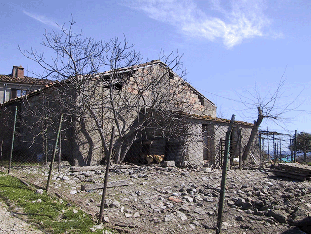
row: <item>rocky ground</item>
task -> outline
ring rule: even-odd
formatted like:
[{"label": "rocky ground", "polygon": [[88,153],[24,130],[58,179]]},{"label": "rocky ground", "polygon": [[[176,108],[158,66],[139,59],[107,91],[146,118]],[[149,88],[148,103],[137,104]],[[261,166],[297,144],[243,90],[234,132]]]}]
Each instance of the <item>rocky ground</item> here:
[{"label": "rocky ground", "polygon": [[[215,233],[220,188],[221,170],[208,168],[184,169],[173,167],[163,167],[156,165],[145,166],[127,165],[115,165],[110,169],[109,181],[121,181],[124,186],[117,186],[108,188],[104,216],[105,225],[116,228],[119,232],[132,233]],[[309,221],[307,217],[311,214],[311,181],[302,182],[274,177],[268,168],[264,170],[229,170],[227,176],[225,202],[222,227],[223,233],[311,233],[306,227],[305,221]],[[52,179],[50,192],[75,203],[95,217],[99,212],[102,189],[88,189],[87,185],[103,183],[105,168],[89,171],[71,171],[69,165],[63,165],[59,173],[55,168]],[[22,167],[12,169],[12,174],[35,185],[45,187],[48,173],[48,167],[42,166]],[[85,186],[86,190],[81,190],[81,185]]]}]

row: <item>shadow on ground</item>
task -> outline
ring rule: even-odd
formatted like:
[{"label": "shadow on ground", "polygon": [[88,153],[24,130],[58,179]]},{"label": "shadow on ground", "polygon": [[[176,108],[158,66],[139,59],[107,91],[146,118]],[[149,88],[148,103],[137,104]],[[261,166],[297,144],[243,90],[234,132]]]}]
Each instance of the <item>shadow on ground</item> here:
[{"label": "shadow on ground", "polygon": [[289,234],[302,233],[311,234],[311,217],[308,217],[304,219],[294,223],[292,225],[296,226],[295,227],[284,232],[281,234]]}]

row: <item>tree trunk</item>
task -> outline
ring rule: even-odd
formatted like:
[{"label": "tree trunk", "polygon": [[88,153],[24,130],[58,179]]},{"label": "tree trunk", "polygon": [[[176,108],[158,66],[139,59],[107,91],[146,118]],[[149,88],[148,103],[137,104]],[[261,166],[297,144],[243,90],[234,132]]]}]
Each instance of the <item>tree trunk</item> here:
[{"label": "tree trunk", "polygon": [[116,146],[117,151],[116,149],[115,162],[116,164],[120,164],[121,162],[120,157],[121,159],[121,152],[122,144],[118,144],[117,148]]},{"label": "tree trunk", "polygon": [[252,144],[258,131],[258,129],[260,125],[261,124],[264,117],[262,113],[262,111],[260,107],[258,107],[258,117],[256,121],[254,121],[254,125],[251,132],[248,142],[243,153],[242,159],[243,161],[247,160],[250,150]]},{"label": "tree trunk", "polygon": [[304,153],[304,162],[307,162],[307,154],[305,153],[307,153],[305,149],[303,153]]},{"label": "tree trunk", "polygon": [[133,143],[136,139],[136,133],[132,134],[127,134],[125,137],[117,139],[117,140],[114,145],[114,163],[118,164],[122,163],[126,156],[126,155]]},{"label": "tree trunk", "polygon": [[128,141],[127,143],[123,145],[122,151],[120,157],[120,163],[124,161],[125,158],[127,153],[130,149],[133,144],[133,143],[136,139],[136,135],[138,134],[134,134],[132,137],[128,137],[127,141]]},{"label": "tree trunk", "polygon": [[102,145],[104,152],[105,156],[109,155],[108,154],[108,149],[106,145],[105,136],[103,129],[103,126],[101,126],[99,118],[98,118],[94,112],[90,107],[91,106],[86,105],[86,108],[90,114],[90,115],[95,122],[95,123],[97,127],[98,132],[100,136]]}]

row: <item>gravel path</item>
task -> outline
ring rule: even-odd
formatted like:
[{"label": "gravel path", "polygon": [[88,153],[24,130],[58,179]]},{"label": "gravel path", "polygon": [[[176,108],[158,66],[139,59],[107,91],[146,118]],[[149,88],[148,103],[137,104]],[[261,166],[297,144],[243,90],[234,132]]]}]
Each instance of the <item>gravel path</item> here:
[{"label": "gravel path", "polygon": [[6,204],[2,201],[0,201],[0,233],[13,234],[40,234],[44,232],[42,232],[24,221],[18,218],[13,216],[7,209],[7,208]]}]

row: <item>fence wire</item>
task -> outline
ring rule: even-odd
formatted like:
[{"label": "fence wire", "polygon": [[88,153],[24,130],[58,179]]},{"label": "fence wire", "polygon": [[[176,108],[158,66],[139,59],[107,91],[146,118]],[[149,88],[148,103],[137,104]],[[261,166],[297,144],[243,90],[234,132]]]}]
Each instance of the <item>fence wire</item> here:
[{"label": "fence wire", "polygon": [[[113,227],[117,232],[140,233],[216,233],[219,198],[225,147],[225,137],[229,124],[194,121],[189,127],[188,134],[182,139],[171,139],[153,129],[134,141],[122,163],[110,165],[107,191],[103,213],[103,220],[106,226]],[[250,131],[236,124],[233,128],[229,153],[229,169],[227,173],[222,224],[222,233],[304,233],[310,233],[311,187],[310,181],[311,171],[310,167],[304,165],[305,178],[301,180],[277,176],[270,167],[276,157],[271,157],[267,150],[267,141],[257,140],[252,148],[248,161],[241,163],[241,157]],[[11,174],[38,187],[46,188],[52,156],[56,141],[59,118],[29,121],[23,113],[17,113],[15,137],[12,145],[14,108],[2,109],[1,115],[6,121],[1,121],[1,157],[0,162],[2,170],[7,171],[12,151]],[[49,191],[64,199],[76,204],[89,213],[96,219],[99,215],[105,176],[105,166],[98,163],[82,167],[70,157],[73,149],[70,143],[74,140],[70,127],[73,119],[65,117],[56,151],[56,156],[52,173]],[[82,140],[79,149],[91,150]],[[92,149],[103,152],[100,146],[94,144]],[[279,161],[286,157],[280,153]],[[261,151],[258,146],[261,141]],[[153,132],[151,138],[149,132]]]}]

